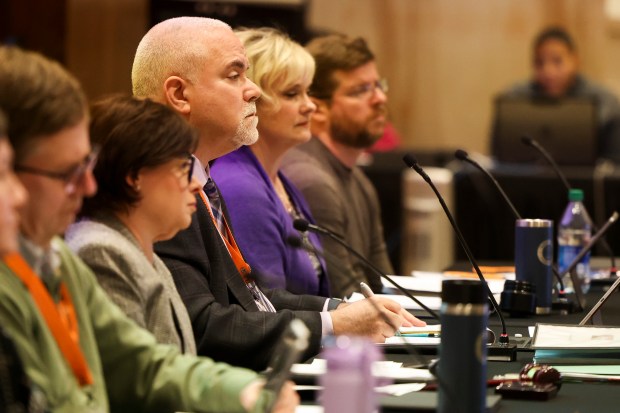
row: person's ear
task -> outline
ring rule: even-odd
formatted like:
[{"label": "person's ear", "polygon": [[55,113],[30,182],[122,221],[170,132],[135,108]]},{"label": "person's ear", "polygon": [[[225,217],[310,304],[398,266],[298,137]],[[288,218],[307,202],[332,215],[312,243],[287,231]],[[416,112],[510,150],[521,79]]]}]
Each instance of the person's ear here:
[{"label": "person's ear", "polygon": [[140,180],[140,173],[138,172],[136,173],[132,173],[127,175],[125,179],[127,185],[131,187],[135,192],[139,193],[141,189]]},{"label": "person's ear", "polygon": [[169,76],[164,82],[164,89],[165,103],[174,110],[182,115],[189,115],[191,109],[187,91],[188,83],[186,80],[178,76]]}]

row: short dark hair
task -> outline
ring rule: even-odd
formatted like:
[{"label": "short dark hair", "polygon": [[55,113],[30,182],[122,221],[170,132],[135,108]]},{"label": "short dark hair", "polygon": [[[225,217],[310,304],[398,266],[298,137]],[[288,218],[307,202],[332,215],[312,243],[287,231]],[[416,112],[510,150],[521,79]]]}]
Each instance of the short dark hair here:
[{"label": "short dark hair", "polygon": [[147,167],[156,167],[176,158],[188,156],[196,149],[198,138],[197,131],[179,115],[170,108],[147,99],[143,100],[129,96],[115,95],[101,100],[92,105],[91,110],[92,118],[90,126],[91,145],[99,149],[98,160],[93,173],[98,184],[98,190],[94,197],[86,198],[80,215],[91,217],[97,213],[125,211],[140,200],[140,194],[127,181],[126,177],[137,177],[141,169]]},{"label": "short dark hair", "polygon": [[374,56],[364,39],[360,37],[353,38],[340,34],[333,34],[325,36],[318,37],[310,41],[305,47],[315,59],[316,69],[312,84],[310,88],[310,94],[315,97],[321,99],[329,99],[338,85],[333,76],[334,72],[338,70],[345,71],[351,71],[369,62],[374,60]]},{"label": "short dark hair", "polygon": [[572,52],[576,52],[576,46],[574,41],[572,37],[564,28],[557,26],[551,26],[542,30],[536,37],[533,44],[533,51],[535,52],[541,45],[550,40],[556,40],[561,42],[565,44],[568,49]]},{"label": "short dark hair", "polygon": [[36,52],[26,51],[13,46],[0,46],[0,107],[9,119],[7,134],[15,152],[16,163],[22,160],[29,151],[33,142],[45,135],[50,135],[77,124],[87,116],[88,112],[87,100],[78,81],[58,63],[47,58]]}]

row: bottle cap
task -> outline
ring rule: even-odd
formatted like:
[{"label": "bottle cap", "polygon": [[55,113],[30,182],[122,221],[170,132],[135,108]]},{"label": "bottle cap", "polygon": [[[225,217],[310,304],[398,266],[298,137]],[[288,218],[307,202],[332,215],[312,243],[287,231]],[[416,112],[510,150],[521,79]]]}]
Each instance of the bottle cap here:
[{"label": "bottle cap", "polygon": [[478,304],[485,303],[487,299],[486,286],[481,281],[469,280],[443,280],[442,285],[441,298],[444,303],[456,304],[461,303]]},{"label": "bottle cap", "polygon": [[569,192],[569,201],[583,201],[584,197],[583,190],[579,189],[570,189]]}]

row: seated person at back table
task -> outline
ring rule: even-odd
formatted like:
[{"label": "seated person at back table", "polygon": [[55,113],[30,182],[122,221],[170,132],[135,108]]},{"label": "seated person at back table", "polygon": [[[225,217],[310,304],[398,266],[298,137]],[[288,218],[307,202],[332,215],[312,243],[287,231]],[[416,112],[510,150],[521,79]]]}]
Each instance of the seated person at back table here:
[{"label": "seated person at back table", "polygon": [[[393,274],[393,268],[388,256],[381,219],[379,200],[375,188],[357,164],[364,151],[372,146],[384,133],[387,113],[387,82],[380,77],[374,56],[363,38],[352,38],[342,35],[329,35],[316,38],[305,47],[316,60],[316,72],[310,88],[310,95],[317,108],[312,115],[311,126],[312,140],[287,151],[282,162],[282,170],[304,195],[310,206],[312,214],[319,225],[343,237],[345,241],[383,272]],[[359,282],[364,281],[376,292],[382,292],[382,282],[380,276],[370,269],[353,254],[330,237],[322,237],[324,248],[333,259],[328,260],[328,273],[332,294],[339,297],[348,296],[357,289]]]},{"label": "seated person at back table", "polygon": [[[620,104],[616,96],[603,87],[594,83],[579,72],[579,60],[575,43],[573,39],[563,28],[555,27],[550,27],[541,31],[534,39],[532,61],[533,75],[531,80],[518,83],[500,94],[500,96],[562,99],[563,98],[581,98],[590,97],[595,98],[598,105],[598,119],[599,157],[609,159],[616,162],[620,162]],[[497,153],[495,146],[495,130],[497,120],[494,119],[491,140],[491,154]]]},{"label": "seated person at back table", "polygon": [[[380,342],[393,335],[401,325],[425,325],[393,301],[383,297],[346,304],[316,296],[293,294],[281,289],[262,289],[256,285],[256,276],[246,262],[232,232],[225,202],[210,175],[209,163],[243,145],[252,145],[258,137],[255,101],[260,97],[260,89],[246,76],[248,62],[243,45],[228,25],[218,20],[198,17],[180,17],[163,21],[151,28],[138,45],[132,69],[132,84],[135,97],[147,97],[165,104],[183,116],[199,133],[198,147],[194,152],[196,165],[194,173],[204,186],[197,197],[197,210],[188,229],[181,231],[170,240],[156,243],[155,250],[168,267],[190,316],[199,354],[258,370],[264,369],[272,355],[280,336],[293,318],[298,318],[305,322],[311,332],[306,357],[313,357],[320,351],[321,339],[330,334],[364,335]],[[381,314],[377,313],[376,304],[382,309]]]},{"label": "seated person at back table", "polygon": [[[262,93],[257,102],[259,140],[250,146],[243,146],[237,150],[218,159],[211,168],[211,174],[226,201],[236,237],[251,267],[262,275],[261,284],[268,288],[282,288],[296,294],[306,294],[329,296],[329,292],[325,266],[322,259],[313,251],[322,249],[317,235],[313,233],[299,233],[293,226],[293,220],[299,218],[314,223],[304,197],[280,170],[281,159],[290,148],[310,139],[310,117],[316,107],[306,94],[314,73],[314,59],[303,47],[275,29],[243,29],[235,33],[244,44],[250,65],[248,77],[261,88]],[[302,242],[308,243],[306,249],[289,245],[286,239],[291,236],[301,237]]]},{"label": "seated person at back table", "polygon": [[98,160],[93,172],[98,185],[97,193],[84,201],[80,220],[70,226],[65,234],[66,243],[93,271],[99,283],[114,302],[140,326],[150,331],[160,343],[176,345],[183,353],[196,354],[195,341],[189,317],[168,269],[153,251],[154,242],[170,238],[191,223],[191,217],[196,208],[195,194],[200,188],[198,181],[192,178],[193,160],[192,154],[197,142],[196,132],[180,116],[163,105],[150,101],[120,96],[103,100],[93,105],[90,129],[91,145],[99,149]]},{"label": "seated person at back table", "polygon": [[[233,412],[264,411],[274,392],[261,389],[263,381],[252,371],[233,367],[205,358],[181,354],[175,346],[159,344],[152,334],[138,326],[117,307],[99,286],[93,273],[66,245],[60,236],[74,220],[84,198],[93,195],[97,188],[92,172],[96,157],[88,138],[88,109],[85,96],[78,82],[58,64],[35,53],[0,45],[0,107],[9,117],[8,136],[15,152],[14,170],[29,196],[20,209],[19,240],[13,239],[8,254],[0,256],[0,324],[14,341],[28,378],[44,396],[49,412],[104,412],[115,411],[148,412],[158,411]],[[276,409],[292,413],[299,400],[289,382],[280,394]],[[5,170],[0,177],[0,187],[15,176]],[[4,237],[6,227],[14,232],[14,218],[0,233]]]}]

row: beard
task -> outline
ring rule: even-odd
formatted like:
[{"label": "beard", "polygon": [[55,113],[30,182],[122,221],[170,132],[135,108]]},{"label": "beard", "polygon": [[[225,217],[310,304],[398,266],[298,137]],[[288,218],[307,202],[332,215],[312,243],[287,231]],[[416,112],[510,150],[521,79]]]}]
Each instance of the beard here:
[{"label": "beard", "polygon": [[381,108],[362,124],[353,122],[345,118],[331,118],[330,133],[333,140],[346,146],[359,149],[364,149],[372,146],[383,134],[385,125],[383,124],[379,127],[376,126],[371,129],[371,124],[376,116],[381,115],[385,115],[386,111],[384,108]]},{"label": "beard", "polygon": [[258,129],[257,131],[258,120],[257,116],[252,117],[251,120],[246,117],[250,115],[256,113],[256,106],[255,102],[249,102],[244,108],[241,120],[237,128],[233,141],[236,147],[254,144],[258,139]]}]

